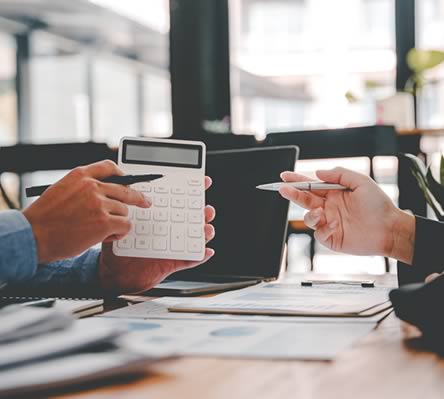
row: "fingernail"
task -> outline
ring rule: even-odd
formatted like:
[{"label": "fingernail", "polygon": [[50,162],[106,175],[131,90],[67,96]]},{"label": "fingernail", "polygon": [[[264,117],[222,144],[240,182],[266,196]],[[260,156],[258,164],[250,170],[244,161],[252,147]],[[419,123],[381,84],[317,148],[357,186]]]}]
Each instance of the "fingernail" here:
[{"label": "fingernail", "polygon": [[152,205],[151,201],[144,195],[143,194],[144,203],[149,207]]},{"label": "fingernail", "polygon": [[290,173],[292,172],[289,171],[285,171],[281,173],[280,176],[281,178]]},{"label": "fingernail", "polygon": [[316,208],[316,209],[312,211],[313,216],[316,217],[320,217],[323,210],[321,209],[323,208]]}]

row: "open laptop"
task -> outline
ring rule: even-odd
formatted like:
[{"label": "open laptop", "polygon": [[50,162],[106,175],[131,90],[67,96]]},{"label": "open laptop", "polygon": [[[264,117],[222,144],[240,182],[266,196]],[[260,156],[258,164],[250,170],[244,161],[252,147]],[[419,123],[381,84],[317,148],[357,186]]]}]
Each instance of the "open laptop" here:
[{"label": "open laptop", "polygon": [[238,288],[277,279],[279,275],[283,257],[287,231],[289,203],[277,193],[258,190],[257,185],[270,182],[280,181],[280,172],[293,169],[298,156],[298,148],[293,146],[254,149],[219,151],[208,152],[206,174],[213,179],[213,186],[206,192],[206,202],[216,208],[217,215],[213,224],[216,231],[215,239],[208,246],[215,249],[215,255],[209,262],[196,268],[176,273],[150,291],[145,295],[192,295]]}]

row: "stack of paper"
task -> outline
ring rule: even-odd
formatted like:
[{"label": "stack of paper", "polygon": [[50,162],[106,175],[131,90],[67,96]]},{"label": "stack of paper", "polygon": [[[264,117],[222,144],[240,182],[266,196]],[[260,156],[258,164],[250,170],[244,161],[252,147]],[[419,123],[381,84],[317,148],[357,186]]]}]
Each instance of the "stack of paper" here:
[{"label": "stack of paper", "polygon": [[[139,351],[151,353],[156,350],[159,355],[164,351],[173,351],[181,355],[196,356],[277,359],[330,360],[362,338],[376,327],[377,323],[391,312],[390,305],[387,301],[388,289],[382,288],[353,288],[332,286],[312,287],[305,288],[294,284],[262,284],[262,285],[222,294],[211,298],[163,298],[112,311],[101,316],[119,324],[126,324],[132,332],[129,344]],[[217,312],[198,313],[202,309],[208,309],[209,305],[216,306]],[[186,312],[169,312],[168,309],[186,309]],[[247,313],[232,311],[247,308]],[[259,308],[259,313],[250,311]],[[378,309],[387,309],[380,313]],[[292,316],[281,316],[286,313]]]},{"label": "stack of paper", "polygon": [[0,310],[0,398],[30,393],[34,395],[45,393],[49,390],[109,377],[116,374],[141,373],[146,371],[146,366],[152,358],[147,355],[133,352],[120,342],[127,331],[125,326],[109,324],[98,319],[79,321],[63,312],[53,309],[13,306]]},{"label": "stack of paper", "polygon": [[308,316],[323,317],[367,317],[375,315],[391,307],[388,297],[389,288],[365,288],[357,287],[319,286],[305,287],[295,284],[264,283],[253,287],[249,287],[241,290],[229,292],[211,298],[202,298],[198,301],[185,302],[171,306],[169,311],[178,312],[221,313],[267,315]]}]

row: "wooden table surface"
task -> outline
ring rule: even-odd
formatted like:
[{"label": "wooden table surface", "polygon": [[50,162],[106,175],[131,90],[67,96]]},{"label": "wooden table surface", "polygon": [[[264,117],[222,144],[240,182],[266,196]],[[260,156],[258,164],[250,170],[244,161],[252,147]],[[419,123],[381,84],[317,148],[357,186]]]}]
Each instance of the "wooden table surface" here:
[{"label": "wooden table surface", "polygon": [[149,398],[164,399],[181,398],[241,399],[250,398],[298,398],[307,399],[338,398],[342,399],[375,398],[431,399],[444,397],[444,360],[432,353],[422,351],[417,338],[419,334],[415,329],[400,322],[392,313],[372,332],[353,347],[339,356],[332,362],[304,361],[276,361],[234,360],[206,358],[185,358],[163,362],[152,367],[151,372],[146,377],[130,383],[105,387],[72,395],[65,395],[58,398],[83,399],[96,399],[121,398],[130,399]]}]

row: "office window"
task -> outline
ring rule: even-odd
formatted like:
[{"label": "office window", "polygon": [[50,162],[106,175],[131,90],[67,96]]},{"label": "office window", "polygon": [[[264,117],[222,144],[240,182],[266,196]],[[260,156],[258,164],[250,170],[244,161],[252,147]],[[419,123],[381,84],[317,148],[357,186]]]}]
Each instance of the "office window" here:
[{"label": "office window", "polygon": [[151,0],[147,1],[141,0],[89,0],[92,2],[115,11],[117,14],[125,16],[156,31],[166,33],[169,31],[169,0]]},{"label": "office window", "polygon": [[0,145],[10,145],[17,142],[17,104],[15,83],[16,73],[16,47],[14,37],[8,34],[0,32],[0,119]]},{"label": "office window", "polygon": [[323,127],[340,127],[375,123],[375,99],[394,93],[396,61],[395,51],[394,0],[281,0],[277,1],[257,0],[230,0],[230,21],[233,130],[237,133],[262,136],[268,132],[283,130],[299,130]]},{"label": "office window", "polygon": [[[16,44],[13,36],[5,33],[0,32],[0,125],[0,146],[6,146],[15,144],[18,140],[17,125],[17,102],[15,82],[16,74]],[[1,182],[10,199],[17,204],[18,200],[19,180],[17,175],[9,173],[3,173],[1,176]],[[6,209],[7,207],[0,194],[0,210]]]},{"label": "office window", "polygon": [[143,91],[144,95],[143,102],[144,106],[143,113],[143,135],[149,137],[168,137],[172,135],[172,117],[171,94],[171,84],[169,72],[160,71],[150,71],[145,74],[143,82]]},{"label": "office window", "polygon": [[137,52],[138,63],[121,57],[98,55],[93,62],[93,78],[94,140],[99,141],[104,141],[112,145],[118,144],[120,137],[127,135],[141,135],[155,137],[166,137],[172,135],[171,92],[169,70],[169,0],[152,0],[148,1],[132,0],[123,2],[118,0],[93,0],[93,2],[110,9],[121,16],[134,22],[133,50]]},{"label": "office window", "polygon": [[45,32],[33,32],[31,36],[30,79],[29,93],[31,105],[31,132],[27,132],[24,141],[36,143],[68,142],[85,141],[90,140],[90,120],[87,87],[87,56],[77,44],[49,34]]},{"label": "office window", "polygon": [[[444,66],[442,65],[426,73],[426,85],[420,90],[418,98],[418,122],[420,127],[431,128],[440,128],[444,127]],[[417,12],[417,47],[421,49],[438,50],[444,51],[444,0],[422,0],[416,2]]]},{"label": "office window", "polygon": [[93,64],[93,86],[94,132],[93,137],[96,142],[106,142],[111,145],[117,145],[122,136],[135,136],[140,135],[140,129],[138,121],[139,108],[137,87],[138,83],[138,70],[132,62],[117,57],[105,56],[101,56],[94,59]]}]

